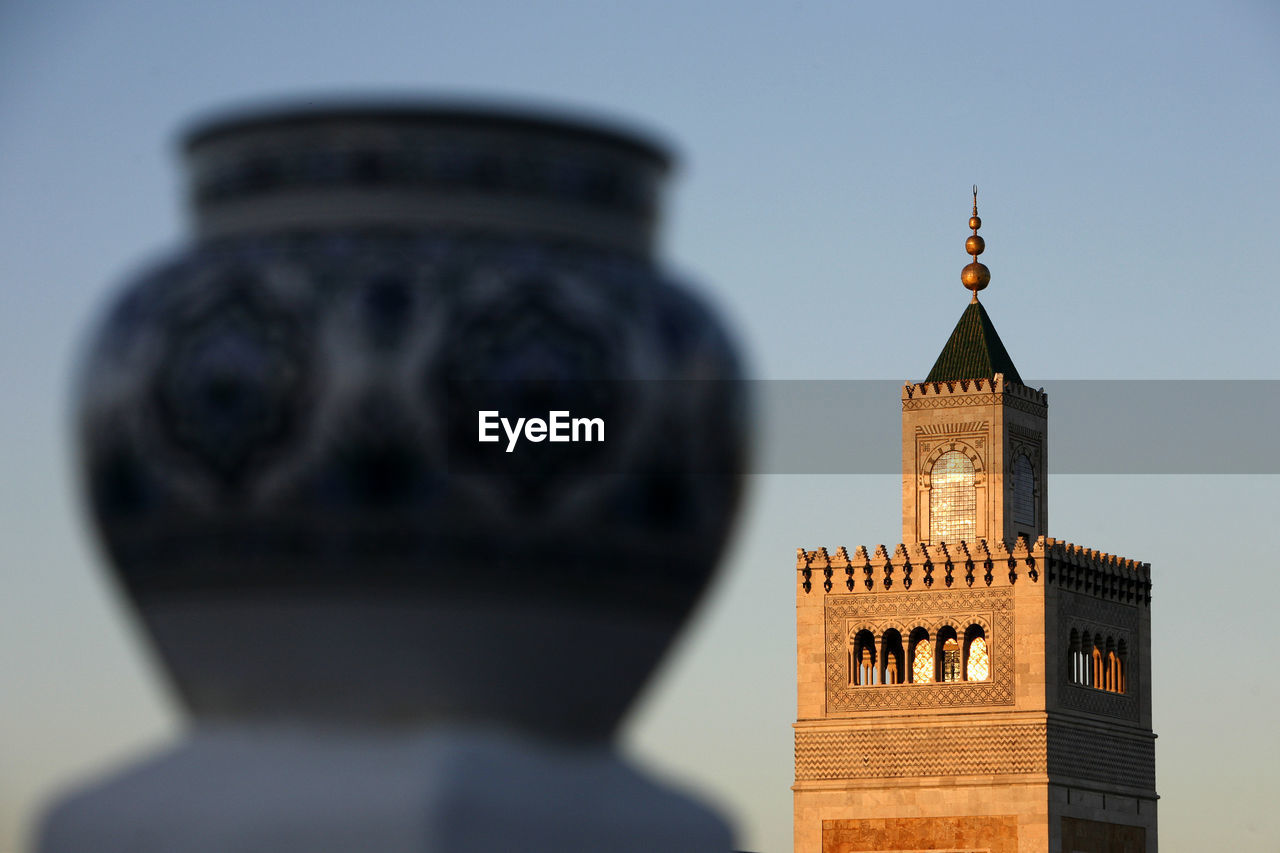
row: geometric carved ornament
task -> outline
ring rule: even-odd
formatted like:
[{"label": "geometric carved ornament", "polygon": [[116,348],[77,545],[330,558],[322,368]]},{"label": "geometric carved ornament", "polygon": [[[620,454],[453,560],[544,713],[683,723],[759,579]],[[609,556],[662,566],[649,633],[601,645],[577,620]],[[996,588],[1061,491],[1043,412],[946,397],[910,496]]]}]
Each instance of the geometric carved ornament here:
[{"label": "geometric carved ornament", "polygon": [[[1012,589],[969,589],[906,593],[826,596],[825,609],[826,706],[828,715],[867,710],[919,709],[1014,704],[1014,623]],[[975,681],[856,685],[849,671],[849,636],[865,628],[878,638],[893,627],[905,640],[916,626],[928,629],[931,639],[942,626],[952,626],[962,638],[969,624],[978,624],[984,628],[989,670],[989,680]]]}]

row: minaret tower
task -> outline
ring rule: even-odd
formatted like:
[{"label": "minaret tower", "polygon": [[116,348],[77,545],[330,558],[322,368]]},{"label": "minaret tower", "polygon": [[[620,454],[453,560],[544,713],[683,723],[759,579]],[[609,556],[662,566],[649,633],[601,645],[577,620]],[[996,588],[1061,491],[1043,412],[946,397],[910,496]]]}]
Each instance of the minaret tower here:
[{"label": "minaret tower", "polygon": [[975,189],[966,248],[971,258],[960,277],[973,296],[924,382],[905,384],[902,391],[903,541],[894,547],[798,549],[796,568],[798,709],[795,727],[795,853],[852,853],[864,851],[1156,853],[1156,801],[1150,705],[1150,566],[1047,537],[1047,396],[1022,380],[977,294],[989,285]]},{"label": "minaret tower", "polygon": [[903,541],[916,543],[982,539],[1014,542],[1020,535],[1031,542],[1046,532],[1047,506],[1045,483],[1047,435],[1047,396],[1026,387],[977,295],[990,281],[990,270],[976,259],[985,250],[975,188],[969,235],[964,246],[973,259],[961,272],[961,281],[973,296],[923,384],[907,384],[903,390]]}]

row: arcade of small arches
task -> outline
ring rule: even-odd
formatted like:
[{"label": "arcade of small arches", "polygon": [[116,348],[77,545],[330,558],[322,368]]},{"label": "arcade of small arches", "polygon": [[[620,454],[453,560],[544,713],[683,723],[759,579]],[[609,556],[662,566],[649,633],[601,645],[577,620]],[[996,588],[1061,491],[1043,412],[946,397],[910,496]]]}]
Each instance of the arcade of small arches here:
[{"label": "arcade of small arches", "polygon": [[848,640],[848,669],[850,686],[880,686],[988,681],[992,674],[989,629],[983,622],[973,621],[961,630],[958,624],[948,622],[932,631],[923,626],[916,626],[906,633],[896,627],[886,628],[878,634],[869,627],[860,627],[850,632]]},{"label": "arcade of small arches", "polygon": [[1073,628],[1069,637],[1067,668],[1069,682],[1074,684],[1114,693],[1127,693],[1128,667],[1128,644],[1125,638],[1079,630]]}]

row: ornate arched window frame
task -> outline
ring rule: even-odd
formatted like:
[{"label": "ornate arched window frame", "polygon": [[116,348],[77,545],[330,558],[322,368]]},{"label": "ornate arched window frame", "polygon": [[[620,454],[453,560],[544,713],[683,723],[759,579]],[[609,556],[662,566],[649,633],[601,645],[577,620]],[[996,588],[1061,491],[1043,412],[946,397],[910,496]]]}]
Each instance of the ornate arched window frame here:
[{"label": "ornate arched window frame", "polygon": [[[1009,518],[1015,527],[1027,527],[1028,539],[1033,541],[1040,518],[1040,503],[1041,477],[1038,464],[1039,450],[1023,443],[1014,447],[1010,454],[1008,470],[1012,481],[1010,490],[1009,509]],[[1027,496],[1031,515],[1029,519],[1019,515],[1020,481],[1017,475],[1019,462],[1025,462],[1030,479],[1030,492]]]},{"label": "ornate arched window frame", "polygon": [[980,617],[973,619],[965,629],[962,642],[961,673],[963,680],[969,681],[971,647],[975,639],[981,638],[985,648],[988,664],[988,675],[983,680],[991,680],[991,668],[993,661],[991,632],[986,620]]},{"label": "ornate arched window frame", "polygon": [[[910,630],[908,645],[908,677],[911,683],[935,683],[935,670],[936,666],[932,648],[933,632],[927,627],[918,624]],[[923,681],[916,679],[916,660],[922,648],[928,655],[928,661],[926,665],[927,679]]]},{"label": "ornate arched window frame", "polygon": [[[946,619],[941,621],[934,635],[935,675],[935,681],[942,683],[955,683],[963,680],[962,642],[963,630],[954,620]],[[956,642],[955,670],[953,674],[949,670],[946,644],[952,641]]]},{"label": "ornate arched window frame", "polygon": [[920,468],[920,487],[921,499],[918,513],[921,519],[920,532],[923,536],[922,541],[936,542],[945,540],[935,539],[933,512],[934,467],[945,454],[952,452],[961,452],[973,466],[975,511],[974,524],[975,538],[980,538],[987,525],[987,470],[983,454],[969,441],[953,438],[939,443],[925,456]]},{"label": "ornate arched window frame", "polygon": [[1068,682],[1074,684],[1083,684],[1084,680],[1080,633],[1078,629],[1072,628],[1070,632],[1067,648],[1067,674]]},{"label": "ornate arched window frame", "polygon": [[848,636],[848,653],[849,685],[854,686],[869,686],[877,683],[876,673],[878,668],[877,661],[877,644],[876,633],[871,626],[863,624],[851,629]]},{"label": "ornate arched window frame", "polygon": [[906,683],[905,662],[905,650],[903,646],[901,631],[896,627],[888,627],[883,631],[880,641],[880,657],[879,664],[881,684],[899,684]]},{"label": "ornate arched window frame", "polygon": [[1115,654],[1118,667],[1116,681],[1117,692],[1122,693],[1127,693],[1128,665],[1128,644],[1125,637],[1121,636],[1117,641]]}]

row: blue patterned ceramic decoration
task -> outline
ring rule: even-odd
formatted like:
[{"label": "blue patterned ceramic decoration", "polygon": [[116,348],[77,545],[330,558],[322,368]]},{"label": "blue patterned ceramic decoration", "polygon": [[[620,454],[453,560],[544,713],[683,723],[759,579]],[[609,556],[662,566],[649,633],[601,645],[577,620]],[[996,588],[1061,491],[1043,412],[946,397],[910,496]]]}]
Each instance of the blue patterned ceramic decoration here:
[{"label": "blue patterned ceramic decoration", "polygon": [[[476,647],[404,650],[436,639],[402,637],[397,648],[364,650],[342,665],[328,645],[313,662],[286,673],[306,651],[305,630],[269,626],[273,616],[243,612],[264,603],[280,611],[312,602],[474,607],[509,627],[523,613],[571,613],[607,627],[581,644],[607,642],[613,624],[643,624],[650,638],[633,666],[621,641],[616,671],[593,676],[631,682],[609,690],[629,698],[701,594],[714,568],[738,500],[747,423],[737,358],[726,334],[706,306],[663,272],[651,258],[660,184],[670,164],[660,148],[629,134],[577,121],[471,108],[397,106],[280,111],[215,122],[189,135],[185,149],[192,177],[197,240],[126,287],[101,323],[80,378],[80,425],[92,509],[117,577],[143,618],[187,703],[198,714],[320,707],[324,666],[369,666],[364,654],[468,658]],[[476,418],[485,410],[513,419],[563,411],[603,421],[603,442],[479,442]],[[226,630],[264,638],[253,653],[231,647],[210,613],[242,606]],[[360,646],[336,616],[321,644]],[[505,661],[470,660],[488,670],[534,666],[513,650]],[[240,661],[297,645],[258,673]],[[400,698],[406,716],[435,700]],[[474,706],[492,717],[497,698]]]}]

